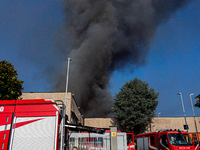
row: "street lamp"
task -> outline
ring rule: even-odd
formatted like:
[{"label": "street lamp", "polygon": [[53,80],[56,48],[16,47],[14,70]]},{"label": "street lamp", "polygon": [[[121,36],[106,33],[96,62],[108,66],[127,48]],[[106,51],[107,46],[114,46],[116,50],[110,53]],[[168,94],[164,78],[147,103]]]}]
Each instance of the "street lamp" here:
[{"label": "street lamp", "polygon": [[160,111],[158,114],[159,124],[159,129],[160,127],[160,120],[159,116],[161,113]]},{"label": "street lamp", "polygon": [[[66,87],[65,100],[65,105],[67,109],[67,101],[68,97],[67,99],[68,86],[68,81],[69,71],[69,67],[71,59],[72,58],[68,58],[68,63],[67,72],[66,83]],[[67,114],[67,111],[66,112]]]},{"label": "street lamp", "polygon": [[191,104],[193,113],[195,126],[197,135],[197,139],[199,142],[198,137],[198,132],[196,122],[195,115],[193,107],[192,97],[191,96],[194,95],[194,93],[190,94],[190,95]]},{"label": "street lamp", "polygon": [[185,111],[183,102],[182,93],[178,93],[179,96],[180,94],[182,103],[183,110],[185,121],[187,131],[188,133],[188,125],[187,124]]},{"label": "street lamp", "polygon": [[70,115],[68,114],[68,110],[67,107],[68,109],[67,104],[68,106],[67,100],[70,98],[67,97],[68,87],[68,82],[69,70],[69,66],[71,59],[72,58],[68,58],[68,62],[67,73],[66,82],[66,86],[65,101],[65,105],[63,109],[62,121],[62,125],[61,130],[62,130],[61,135],[61,142],[63,143],[63,147],[60,147],[60,150],[62,150],[66,149],[66,145],[65,142],[66,144],[66,139],[65,134],[62,133],[65,133],[65,121],[66,117],[65,119],[65,114]]}]

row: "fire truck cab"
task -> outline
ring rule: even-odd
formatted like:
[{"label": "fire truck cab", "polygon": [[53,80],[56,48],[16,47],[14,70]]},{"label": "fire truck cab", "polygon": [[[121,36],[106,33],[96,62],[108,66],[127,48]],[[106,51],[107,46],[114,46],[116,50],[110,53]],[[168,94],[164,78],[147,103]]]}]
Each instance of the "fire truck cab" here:
[{"label": "fire truck cab", "polygon": [[136,150],[184,150],[186,149],[191,150],[195,150],[199,149],[199,145],[193,143],[188,133],[183,131],[177,130],[163,130],[161,131],[147,133],[135,135],[135,141],[136,147],[135,145]]}]

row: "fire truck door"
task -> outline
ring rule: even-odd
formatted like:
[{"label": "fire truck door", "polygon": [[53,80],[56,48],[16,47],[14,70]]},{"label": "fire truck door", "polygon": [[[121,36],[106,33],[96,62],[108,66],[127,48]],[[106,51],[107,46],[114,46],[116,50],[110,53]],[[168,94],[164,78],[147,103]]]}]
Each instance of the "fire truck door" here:
[{"label": "fire truck door", "polygon": [[164,150],[167,149],[168,149],[169,145],[168,138],[167,140],[167,135],[165,134],[163,135],[161,135],[160,142],[160,148]]},{"label": "fire truck door", "polygon": [[57,116],[46,116],[42,117],[16,117],[16,120],[13,124],[13,133],[14,133],[11,137],[12,143],[12,147],[11,145],[10,150],[55,150],[56,148],[56,141],[57,133],[56,135],[57,127]]},{"label": "fire truck door", "polygon": [[1,120],[0,118],[0,149],[5,150],[7,150],[9,140],[10,132],[12,117],[12,113],[1,113],[0,116]]},{"label": "fire truck door", "polygon": [[148,137],[143,137],[145,138],[138,138],[137,141],[137,150],[149,150]]}]

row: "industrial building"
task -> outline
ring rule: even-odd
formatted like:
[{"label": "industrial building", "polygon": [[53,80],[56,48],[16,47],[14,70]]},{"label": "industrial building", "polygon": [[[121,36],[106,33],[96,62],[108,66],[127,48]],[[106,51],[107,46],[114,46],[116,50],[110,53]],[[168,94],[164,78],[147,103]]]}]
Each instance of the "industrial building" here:
[{"label": "industrial building", "polygon": [[[69,123],[82,125],[100,128],[109,128],[109,126],[118,126],[118,124],[116,118],[84,118],[83,114],[81,114],[80,108],[77,104],[75,100],[74,95],[70,92],[67,93],[66,105],[67,103],[66,109],[66,113],[68,116]],[[152,119],[152,123],[148,126],[147,131],[147,132],[154,131],[161,129],[177,129],[184,130],[183,124],[184,126],[185,122],[185,121],[184,117],[155,117]],[[65,97],[66,93],[64,92],[44,92],[36,93],[30,92],[25,93],[22,93],[22,98],[25,99],[45,99],[62,100],[65,104]],[[188,132],[191,133],[197,132],[196,131],[194,120],[194,117],[186,117],[189,128]],[[199,132],[200,130],[200,117],[196,117],[197,129]]]}]

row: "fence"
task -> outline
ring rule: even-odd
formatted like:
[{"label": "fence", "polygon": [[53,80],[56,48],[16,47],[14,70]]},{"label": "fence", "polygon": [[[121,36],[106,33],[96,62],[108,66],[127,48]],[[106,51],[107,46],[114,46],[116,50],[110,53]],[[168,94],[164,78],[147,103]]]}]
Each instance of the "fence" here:
[{"label": "fence", "polygon": [[[78,148],[78,150],[110,150],[110,133],[101,134],[91,133],[71,133],[69,140],[69,149],[71,150],[73,146],[77,146]],[[126,133],[117,133],[118,150],[127,150],[127,146]]]}]

